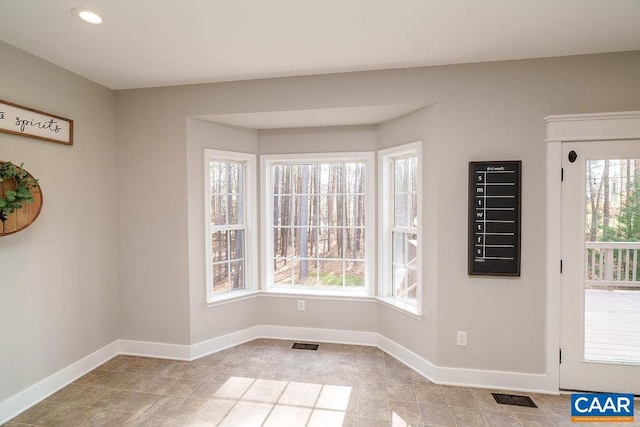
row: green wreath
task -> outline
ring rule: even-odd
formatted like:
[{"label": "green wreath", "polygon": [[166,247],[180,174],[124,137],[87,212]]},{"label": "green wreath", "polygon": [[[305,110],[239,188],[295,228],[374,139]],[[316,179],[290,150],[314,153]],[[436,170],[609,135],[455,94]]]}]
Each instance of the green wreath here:
[{"label": "green wreath", "polygon": [[15,165],[10,162],[0,163],[0,182],[13,179],[16,184],[15,190],[6,190],[4,196],[0,195],[0,220],[4,222],[10,214],[21,208],[26,204],[34,202],[35,200],[30,190],[38,187],[38,181],[31,176],[22,168],[23,164],[19,166]]}]

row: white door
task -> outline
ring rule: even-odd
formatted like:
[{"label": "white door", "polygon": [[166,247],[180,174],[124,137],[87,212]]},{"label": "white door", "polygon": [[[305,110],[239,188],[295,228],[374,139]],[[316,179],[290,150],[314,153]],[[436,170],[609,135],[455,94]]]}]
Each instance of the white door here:
[{"label": "white door", "polygon": [[640,140],[620,141],[597,141],[562,143],[563,168],[562,199],[562,238],[561,323],[560,338],[561,346],[560,389],[640,394]]}]

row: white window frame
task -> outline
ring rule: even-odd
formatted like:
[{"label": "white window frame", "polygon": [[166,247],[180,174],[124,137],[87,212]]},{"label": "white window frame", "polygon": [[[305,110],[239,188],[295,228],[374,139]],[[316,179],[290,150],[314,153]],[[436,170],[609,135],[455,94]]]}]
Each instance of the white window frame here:
[{"label": "white window frame", "polygon": [[[258,291],[257,256],[257,218],[256,155],[244,153],[211,149],[204,149],[204,172],[205,244],[206,300],[208,304],[245,297]],[[210,161],[225,161],[242,163],[244,167],[243,191],[244,197],[244,227],[232,226],[228,229],[243,229],[245,236],[244,246],[245,254],[245,288],[241,290],[231,291],[219,294],[214,294],[212,284],[212,247],[211,236],[212,230],[211,217]]]},{"label": "white window frame", "polygon": [[[393,307],[416,316],[422,316],[422,299],[424,285],[423,280],[424,275],[422,262],[424,243],[422,236],[423,224],[422,220],[423,210],[423,196],[422,191],[424,187],[422,182],[423,176],[423,148],[422,140],[378,151],[378,169],[379,173],[378,202],[379,229],[378,234],[378,268],[379,300]],[[394,228],[394,188],[393,161],[412,156],[417,156],[417,263],[417,279],[418,283],[415,305],[393,296],[392,265],[392,232]]]},{"label": "white window frame", "polygon": [[[337,152],[333,153],[308,153],[300,154],[260,155],[261,181],[262,240],[261,245],[263,281],[263,291],[286,294],[301,294],[344,297],[367,297],[375,294],[375,270],[374,266],[376,249],[375,244],[375,190],[375,152]],[[365,250],[365,273],[363,290],[327,290],[316,288],[297,289],[293,288],[274,288],[273,277],[274,273],[273,264],[274,253],[273,230],[273,165],[280,163],[329,163],[338,161],[342,163],[355,162],[365,162],[365,241],[368,246]]]}]

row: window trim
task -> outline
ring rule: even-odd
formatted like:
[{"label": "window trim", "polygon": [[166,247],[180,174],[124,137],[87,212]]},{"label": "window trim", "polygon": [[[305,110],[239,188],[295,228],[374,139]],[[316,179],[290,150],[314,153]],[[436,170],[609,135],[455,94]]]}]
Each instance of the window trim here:
[{"label": "window trim", "polygon": [[376,189],[375,182],[375,151],[359,152],[304,153],[294,154],[272,154],[260,156],[261,194],[260,206],[263,211],[261,215],[262,235],[261,250],[263,290],[270,293],[281,293],[286,294],[303,291],[311,295],[329,295],[338,297],[339,293],[351,297],[364,296],[374,296],[376,291],[375,280],[375,269],[376,251],[375,247],[365,251],[365,271],[364,286],[362,290],[323,290],[318,288],[306,287],[299,290],[292,288],[275,288],[273,282],[273,232],[273,176],[272,165],[279,163],[312,163],[361,161],[365,163],[365,242],[375,242]]},{"label": "window trim", "polygon": [[[205,216],[204,220],[205,234],[205,275],[206,303],[210,304],[244,297],[258,290],[257,257],[257,216],[256,155],[245,153],[204,148],[204,210]],[[212,231],[211,222],[211,208],[210,161],[224,161],[239,162],[244,164],[244,203],[245,239],[244,246],[245,252],[244,256],[245,266],[245,288],[218,294],[213,294],[212,281],[212,254],[211,235]]]},{"label": "window trim", "polygon": [[[424,246],[423,233],[423,172],[423,144],[421,140],[385,149],[378,151],[378,216],[379,220],[378,239],[378,294],[381,301],[403,312],[416,316],[422,316],[422,305],[424,284],[423,261],[423,250]],[[392,230],[396,229],[393,222],[394,214],[394,203],[385,203],[386,200],[395,200],[393,187],[392,164],[394,160],[415,155],[417,158],[417,204],[418,208],[417,217],[417,268],[418,286],[416,294],[416,306],[393,296],[392,266]]]}]

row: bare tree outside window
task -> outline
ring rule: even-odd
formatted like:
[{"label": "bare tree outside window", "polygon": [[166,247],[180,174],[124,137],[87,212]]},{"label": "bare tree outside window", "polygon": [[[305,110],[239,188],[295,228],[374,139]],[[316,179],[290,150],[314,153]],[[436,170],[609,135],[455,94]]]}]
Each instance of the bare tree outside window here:
[{"label": "bare tree outside window", "polygon": [[226,161],[210,161],[209,177],[210,181],[211,225],[211,237],[212,257],[211,261],[213,294],[220,294],[245,288],[245,243],[244,204],[244,166],[242,162]]},{"label": "bare tree outside window", "polygon": [[365,162],[346,162],[310,163],[281,163],[272,166],[273,185],[272,190],[273,204],[274,286],[287,287],[360,288],[364,288],[365,256],[364,228],[365,220]]}]

